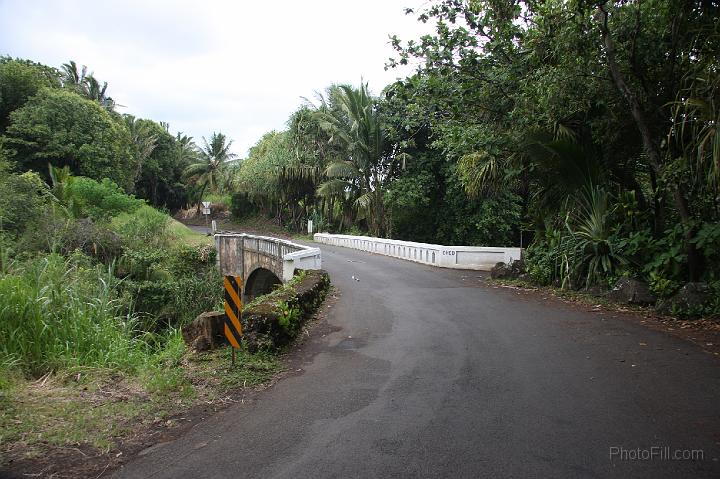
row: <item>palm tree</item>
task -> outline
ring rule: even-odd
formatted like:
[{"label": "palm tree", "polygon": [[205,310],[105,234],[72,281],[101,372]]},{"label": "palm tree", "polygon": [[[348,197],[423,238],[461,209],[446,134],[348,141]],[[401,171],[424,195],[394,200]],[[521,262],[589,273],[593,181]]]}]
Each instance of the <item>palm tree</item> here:
[{"label": "palm tree", "polygon": [[108,85],[106,81],[102,83],[94,77],[93,73],[87,74],[88,67],[84,65],[80,69],[75,61],[71,60],[61,66],[61,79],[64,87],[74,90],[77,93],[91,100],[95,101],[108,110],[112,110],[116,107],[114,100],[106,94]]},{"label": "palm tree", "polygon": [[137,120],[134,116],[128,114],[123,117],[130,134],[136,159],[136,168],[133,180],[133,184],[137,181],[144,165],[146,161],[156,148],[158,139],[157,135],[152,134],[147,124]]},{"label": "palm tree", "polygon": [[321,108],[316,113],[322,128],[330,135],[330,141],[342,146],[345,156],[331,159],[325,170],[325,174],[328,179],[318,187],[318,195],[328,197],[336,197],[345,200],[351,200],[353,206],[358,212],[358,218],[367,220],[371,235],[382,236],[387,233],[387,224],[384,212],[384,186],[391,176],[400,156],[388,152],[386,141],[375,99],[368,92],[367,84],[361,83],[360,88],[344,85],[335,86],[330,88],[330,100],[336,108]]},{"label": "palm tree", "polygon": [[193,140],[193,138],[180,132],[178,132],[175,137],[176,141],[175,157],[177,164],[184,165],[192,164],[196,160],[198,155],[197,153],[198,149]]},{"label": "palm tree", "polygon": [[64,86],[79,88],[84,84],[87,73],[87,67],[83,65],[81,69],[79,69],[75,61],[71,60],[61,66],[61,79]]},{"label": "palm tree", "polygon": [[95,78],[93,74],[90,74],[85,77],[83,85],[84,95],[89,99],[95,101],[108,110],[113,110],[115,106],[115,101],[110,97],[106,93],[108,85],[107,82],[103,82],[102,87],[99,81]]},{"label": "palm tree", "polygon": [[229,161],[238,158],[236,154],[230,152],[230,148],[233,142],[232,140],[228,141],[225,135],[219,132],[212,134],[209,142],[203,137],[203,147],[197,149],[197,155],[198,161],[189,165],[184,172],[185,177],[193,184],[201,188],[199,195],[200,201],[207,187],[212,192],[217,191],[219,185],[222,184],[222,174]]}]

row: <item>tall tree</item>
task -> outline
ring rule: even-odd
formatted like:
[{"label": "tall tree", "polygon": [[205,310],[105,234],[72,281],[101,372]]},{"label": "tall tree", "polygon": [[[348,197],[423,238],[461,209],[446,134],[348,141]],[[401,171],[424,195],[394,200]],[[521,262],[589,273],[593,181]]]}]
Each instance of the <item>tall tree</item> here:
[{"label": "tall tree", "polygon": [[136,159],[132,152],[132,141],[124,122],[116,121],[113,116],[95,102],[85,99],[70,91],[43,89],[10,115],[11,122],[6,133],[6,146],[16,152],[15,158],[22,168],[31,169],[43,174],[47,174],[48,162],[60,168],[68,165],[74,174],[97,179],[109,178],[129,192],[133,190],[136,168]]},{"label": "tall tree", "polygon": [[321,127],[331,136],[331,142],[335,142],[343,148],[344,157],[334,159],[325,167],[325,174],[329,179],[319,186],[318,193],[324,196],[352,194],[354,201],[354,205],[367,222],[371,234],[382,237],[387,234],[388,228],[384,208],[384,196],[386,185],[397,173],[402,156],[396,148],[386,142],[377,100],[369,94],[367,84],[362,83],[358,89],[345,84],[337,86],[330,92],[339,109],[335,110],[317,112]]},{"label": "tall tree", "polygon": [[219,132],[215,132],[211,135],[209,143],[203,136],[203,146],[197,149],[198,161],[188,166],[184,172],[187,179],[193,184],[201,188],[198,196],[201,200],[204,193],[208,188],[212,192],[218,191],[218,187],[222,182],[222,174],[229,161],[234,159],[238,156],[230,151],[233,141],[227,139],[225,135]]},{"label": "tall tree", "polygon": [[56,69],[26,60],[14,59],[7,57],[0,57],[0,134],[4,132],[10,121],[9,116],[11,112],[21,107],[31,97],[38,93],[41,88],[45,87],[56,88],[60,86],[59,73]]},{"label": "tall tree", "polygon": [[80,68],[75,61],[71,60],[61,66],[61,77],[64,87],[69,89],[89,99],[97,102],[111,112],[115,107],[115,102],[111,97],[107,96],[107,82],[100,83],[93,73],[88,73],[88,68],[84,65]]}]

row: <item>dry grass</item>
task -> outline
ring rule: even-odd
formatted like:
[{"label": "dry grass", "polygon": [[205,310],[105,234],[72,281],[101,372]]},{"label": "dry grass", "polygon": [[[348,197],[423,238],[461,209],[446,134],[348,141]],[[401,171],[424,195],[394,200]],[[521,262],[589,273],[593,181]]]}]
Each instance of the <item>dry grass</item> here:
[{"label": "dry grass", "polygon": [[124,439],[143,434],[159,424],[169,428],[177,424],[171,418],[183,414],[196,405],[226,404],[233,401],[230,397],[242,388],[251,388],[269,382],[281,369],[280,362],[274,357],[263,355],[250,355],[240,350],[235,368],[230,368],[230,352],[223,348],[199,355],[185,352],[177,369],[181,376],[163,382],[159,388],[148,376],[131,377],[109,370],[88,368],[69,370],[60,374],[48,374],[32,382],[18,378],[0,392],[0,455],[3,463],[41,459],[60,449],[76,450],[77,454],[95,457],[102,454],[117,453]]}]

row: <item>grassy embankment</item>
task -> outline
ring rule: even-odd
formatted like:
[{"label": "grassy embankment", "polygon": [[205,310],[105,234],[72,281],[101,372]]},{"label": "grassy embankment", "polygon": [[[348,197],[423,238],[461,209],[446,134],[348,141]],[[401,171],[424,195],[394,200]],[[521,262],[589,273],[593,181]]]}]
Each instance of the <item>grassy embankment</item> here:
[{"label": "grassy embankment", "polygon": [[[124,212],[100,219],[62,217],[62,233],[49,248],[32,249],[33,239],[25,232],[15,241],[5,240],[0,278],[0,458],[0,464],[42,458],[59,449],[74,449],[87,457],[116,452],[125,438],[139,435],[198,404],[217,403],[238,387],[250,387],[269,380],[280,368],[279,360],[271,355],[240,352],[237,367],[230,369],[227,349],[200,355],[188,354],[179,329],[201,311],[220,307],[221,289],[214,263],[214,250],[207,246],[211,238],[194,232],[148,206],[136,205]],[[81,230],[83,239],[93,236],[94,244],[74,244],[74,233]],[[115,257],[106,261],[105,254],[113,249]]]}]

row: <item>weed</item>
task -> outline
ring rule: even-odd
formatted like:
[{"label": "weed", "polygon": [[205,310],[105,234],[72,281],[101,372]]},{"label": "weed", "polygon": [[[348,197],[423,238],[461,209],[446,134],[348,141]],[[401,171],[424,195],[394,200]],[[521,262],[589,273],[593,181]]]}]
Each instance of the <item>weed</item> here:
[{"label": "weed", "polygon": [[13,364],[34,375],[69,366],[86,365],[121,368],[132,370],[142,361],[144,345],[134,337],[136,321],[135,316],[122,314],[123,307],[116,294],[117,279],[101,267],[88,268],[74,264],[58,255],[53,254],[22,264],[15,264],[12,273],[0,277],[0,363]]}]

